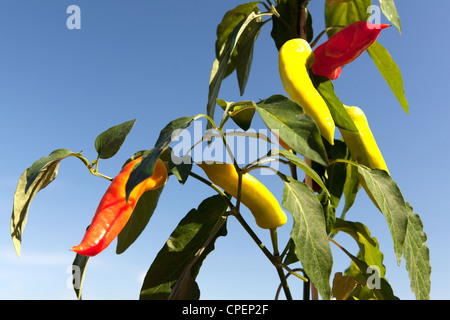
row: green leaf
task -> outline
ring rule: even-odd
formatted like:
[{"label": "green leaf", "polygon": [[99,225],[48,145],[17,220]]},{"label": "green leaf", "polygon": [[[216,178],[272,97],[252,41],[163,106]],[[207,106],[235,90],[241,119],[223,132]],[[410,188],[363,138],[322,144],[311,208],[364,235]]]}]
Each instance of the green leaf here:
[{"label": "green leaf", "polygon": [[278,137],[282,140],[296,152],[324,166],[328,166],[328,160],[321,136],[318,128],[315,122],[309,115],[303,113],[303,109],[298,104],[286,97],[281,95],[275,95],[257,103],[256,109],[259,114],[266,125],[271,130],[278,130]]},{"label": "green leaf", "polygon": [[139,199],[134,209],[130,218],[124,228],[122,229],[117,238],[117,242],[116,253],[119,254],[123,253],[129,246],[131,246],[140,235],[147,225],[155,210],[160,196],[164,188],[165,187],[161,187],[156,189],[145,191]]},{"label": "green leaf", "polygon": [[255,111],[254,107],[253,102],[249,101],[245,101],[234,103],[236,102],[229,102],[221,99],[217,99],[217,104],[225,111],[233,112],[232,119],[242,130],[246,131],[250,128],[251,124]]},{"label": "green leaf", "polygon": [[[359,21],[367,20],[371,15],[367,12],[367,8],[372,5],[372,0],[352,0],[352,1],[340,3],[339,5],[330,6],[326,4],[325,9],[325,22],[326,28],[334,26],[346,26],[352,23]],[[340,30],[333,29],[328,31],[329,38]]]},{"label": "green leaf", "polygon": [[[330,193],[330,200],[333,207],[337,209],[344,190],[347,171],[347,165],[343,163],[336,163],[332,166],[328,166],[326,174],[327,178],[326,180],[326,184]],[[329,148],[329,152],[328,154],[330,159],[345,159],[348,152],[347,148],[344,142],[339,140],[335,140],[335,144]]]},{"label": "green leaf", "polygon": [[346,176],[344,186],[344,190],[343,190],[345,198],[345,204],[341,216],[342,219],[345,219],[346,214],[353,205],[355,201],[357,194],[361,187],[361,184],[358,177],[357,168],[352,165],[347,164]]},{"label": "green leaf", "polygon": [[248,17],[255,9],[259,3],[259,1],[252,2],[241,4],[225,13],[220,24],[218,26],[216,31],[217,37],[215,45],[216,57],[219,57],[221,51],[223,47],[229,40],[230,36],[238,25]]},{"label": "green leaf", "polygon": [[[191,282],[195,279],[203,262],[206,257],[214,248],[214,243],[218,237],[226,235],[225,220],[224,215],[229,204],[222,197],[217,195],[204,200],[197,209],[192,209],[180,222],[154,260],[147,273],[142,286],[140,295],[140,299],[168,299],[172,294],[172,298],[179,298],[180,292],[182,298],[199,299],[199,288]],[[215,236],[214,234],[212,241],[204,248],[205,243],[217,227],[221,227]],[[202,252],[197,261],[193,259],[198,252]],[[172,293],[173,289],[177,292]]]},{"label": "green leaf", "polygon": [[72,264],[72,282],[74,290],[78,300],[82,300],[82,287],[84,279],[86,269],[88,261],[89,261],[89,257],[76,254],[75,258]]},{"label": "green leaf", "polygon": [[401,23],[399,15],[397,10],[395,4],[394,0],[379,0],[380,6],[382,11],[385,16],[392,24],[396,26],[400,34],[401,34]]},{"label": "green leaf", "polygon": [[338,127],[352,132],[356,132],[358,131],[354,123],[348,114],[342,102],[340,101],[335,92],[333,83],[327,78],[322,76],[314,75],[311,71],[311,78],[314,85],[318,91],[325,101],[329,109],[335,123]]},{"label": "green leaf", "polygon": [[372,300],[376,299],[381,300],[398,300],[388,282],[384,277],[380,277],[375,266],[370,266],[364,261],[352,255],[344,249],[346,253],[352,260],[351,266],[346,270],[345,275],[351,276],[353,278],[361,285],[353,291],[351,295],[359,300]]},{"label": "green leaf", "polygon": [[107,159],[113,157],[118,151],[122,145],[126,138],[129,133],[133,127],[136,120],[134,119],[112,127],[108,129],[99,135],[97,137],[95,141],[95,148],[98,154],[98,157],[102,159]]},{"label": "green leaf", "polygon": [[404,92],[403,79],[399,68],[392,58],[388,51],[376,40],[367,50],[372,59],[394,94],[400,104],[406,113],[409,113],[409,105]]},{"label": "green leaf", "polygon": [[408,225],[404,251],[404,255],[406,262],[406,266],[411,282],[411,288],[413,292],[418,300],[426,300],[430,299],[430,295],[431,279],[430,281],[431,271],[429,250],[425,243],[426,243],[427,237],[423,230],[423,225],[419,215],[413,213],[413,207],[407,202],[408,216]]},{"label": "green leaf", "polygon": [[[232,54],[234,54],[236,45],[239,43],[239,38],[243,33],[247,24],[243,23],[252,12],[257,9],[258,2],[252,2],[240,5],[226,13],[223,18],[217,29],[216,52],[216,57],[213,64],[210,76],[207,106],[206,108],[208,116],[214,119],[215,108],[216,100],[218,96],[223,79],[231,73],[235,69],[234,65],[230,65],[230,61],[232,61]],[[207,128],[211,128],[211,124],[207,123]]]},{"label": "green leaf", "polygon": [[26,183],[24,192],[27,193],[30,186],[31,186],[46,167],[59,162],[63,159],[70,156],[76,155],[76,154],[66,149],[57,149],[50,153],[48,157],[43,157],[36,161],[28,168],[26,176]]},{"label": "green leaf", "polygon": [[335,223],[333,227],[333,232],[341,231],[346,233],[352,237],[356,242],[359,248],[358,258],[365,262],[369,266],[374,266],[378,267],[380,271],[379,276],[384,278],[386,269],[383,263],[384,255],[380,250],[378,242],[376,238],[372,237],[369,231],[365,225],[361,223],[348,221],[337,218]]},{"label": "green leaf", "polygon": [[245,89],[247,83],[251,68],[253,57],[254,44],[259,34],[261,27],[269,20],[263,21],[262,16],[255,13],[256,12],[251,12],[245,21],[242,27],[241,26],[242,33],[239,37],[239,41],[237,44],[235,51],[236,51],[235,64],[236,71],[241,97],[244,93]]},{"label": "green leaf", "polygon": [[165,151],[174,140],[180,135],[182,131],[189,127],[191,123],[195,120],[195,117],[182,117],[170,122],[161,132],[153,148],[146,151],[145,152],[142,157],[142,161],[135,167],[131,173],[126,185],[126,193],[127,199],[132,190],[141,182],[152,176],[157,159],[160,157],[161,153]]},{"label": "green leaf", "polygon": [[33,163],[31,167],[27,168],[20,177],[14,195],[13,208],[11,220],[11,236],[17,255],[20,256],[21,243],[24,229],[26,224],[29,208],[33,199],[39,191],[43,189],[56,178],[61,160],[70,156],[76,156],[80,153],[73,153],[66,149],[57,149],[48,156],[40,159]]},{"label": "green leaf", "polygon": [[[271,34],[277,48],[279,50],[284,43],[291,39],[300,37],[300,22],[298,21],[299,17],[299,8],[305,7],[307,5],[307,1],[303,0],[278,0],[276,6],[276,10],[280,16],[273,15],[272,19],[273,23]],[[313,37],[312,18],[308,10],[306,20],[307,33],[306,36],[308,42],[311,42]]]},{"label": "green leaf", "polygon": [[190,155],[186,155],[182,157],[178,157],[172,154],[169,158],[169,170],[175,175],[177,179],[180,183],[182,185],[186,182],[191,172],[193,164],[193,160]]},{"label": "green leaf", "polygon": [[354,278],[350,276],[344,275],[343,276],[341,272],[337,272],[333,280],[333,286],[332,293],[336,300],[346,300],[354,290],[356,287],[358,283],[357,282]]},{"label": "green leaf", "polygon": [[324,183],[320,177],[315,170],[314,170],[302,159],[293,153],[287,150],[274,148],[269,151],[268,156],[280,156],[280,155],[288,160],[298,167],[303,171],[310,177],[328,194],[329,194],[329,192],[326,187]]},{"label": "green leaf", "polygon": [[358,165],[358,172],[360,176],[360,180],[367,193],[374,203],[384,215],[389,227],[393,241],[398,264],[400,265],[402,255],[407,232],[408,220],[408,213],[406,203],[400,190],[397,185],[387,172],[377,169],[370,169],[362,165]]},{"label": "green leaf", "polygon": [[286,177],[285,185],[283,195],[283,207],[287,209],[292,215],[294,221],[291,233],[291,238],[295,245],[295,254],[301,262],[306,273],[317,288],[323,299],[330,299],[330,279],[333,260],[326,229],[324,215],[322,206],[314,193],[307,185],[289,177]]}]

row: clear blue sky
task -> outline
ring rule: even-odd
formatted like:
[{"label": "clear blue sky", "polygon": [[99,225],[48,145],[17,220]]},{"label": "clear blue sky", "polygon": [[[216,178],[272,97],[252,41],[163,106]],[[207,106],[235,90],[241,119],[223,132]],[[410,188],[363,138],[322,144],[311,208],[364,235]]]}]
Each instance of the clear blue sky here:
[{"label": "clear blue sky", "polygon": [[[57,179],[34,198],[23,238],[21,258],[15,255],[9,232],[13,195],[19,176],[36,160],[59,148],[82,151],[89,160],[95,159],[94,141],[96,136],[108,127],[136,118],[137,122],[122,148],[114,158],[101,163],[100,171],[113,177],[124,161],[136,151],[151,148],[163,127],[177,117],[205,113],[209,76],[213,60],[217,26],[225,12],[243,2],[235,0],[155,2],[143,1],[71,1],[51,0],[43,2],[18,0],[0,2],[0,87],[2,171],[0,175],[0,299],[74,299],[75,295],[67,283],[74,254],[68,250],[79,242],[107,186],[106,180],[92,176],[76,158],[62,161]],[[432,299],[449,299],[447,273],[449,212],[445,200],[449,195],[446,161],[450,155],[445,140],[449,133],[448,121],[450,114],[447,104],[450,44],[441,36],[450,7],[449,1],[441,0],[419,5],[403,0],[396,0],[402,22],[402,36],[393,27],[383,31],[379,40],[390,52],[402,71],[406,95],[410,105],[409,116],[402,109],[366,53],[345,70],[334,86],[343,103],[363,107],[393,177],[423,221],[431,254],[432,274]],[[183,188],[173,179],[167,184],[155,214],[139,240],[122,255],[115,255],[115,241],[105,252],[89,261],[83,291],[84,299],[137,299],[144,274],[170,233],[184,215],[213,192],[192,179]],[[273,299],[278,283],[275,270],[236,221],[232,218],[228,225],[229,236],[218,240],[215,251],[207,258],[197,279],[203,299]],[[256,44],[253,66],[245,95],[240,98],[234,73],[224,82],[219,97],[228,101],[257,100],[276,94],[285,94],[278,76],[277,51],[270,36],[270,22],[262,30]],[[404,260],[399,268],[396,264],[391,238],[384,218],[361,192],[354,207],[347,215],[348,219],[365,223],[378,240],[385,255],[386,275],[396,295],[403,299],[413,299]],[[67,6],[75,4],[81,8],[81,30],[67,30]],[[310,4],[316,35],[323,29],[323,0],[312,0]],[[350,261],[334,247],[335,272],[345,270]],[[282,183],[275,178],[267,178],[272,191],[281,199]],[[295,278],[290,282],[296,298],[301,298],[301,284]],[[343,235],[337,239],[351,250],[355,249],[354,243]],[[270,239],[264,230],[256,229],[259,236],[270,248]],[[280,232],[281,241],[287,237],[291,225]],[[256,119],[253,128],[263,128],[261,121]]]}]

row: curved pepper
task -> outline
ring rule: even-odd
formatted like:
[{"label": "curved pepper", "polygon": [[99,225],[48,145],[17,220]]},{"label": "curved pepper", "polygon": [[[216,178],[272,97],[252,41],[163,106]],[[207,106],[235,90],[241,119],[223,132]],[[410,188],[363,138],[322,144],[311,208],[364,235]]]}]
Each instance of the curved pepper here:
[{"label": "curved pepper", "polygon": [[[279,227],[283,225],[288,221],[285,213],[280,206],[278,202],[271,192],[260,182],[248,173],[242,174],[241,195],[241,203],[245,205],[252,213],[258,226],[264,229],[271,229]],[[233,197],[237,198],[238,184],[239,177],[234,166],[226,163],[214,163],[210,164],[204,163],[197,163],[203,170],[212,182],[222,188]]]},{"label": "curved pepper", "polygon": [[340,129],[341,133],[353,159],[354,160],[368,167],[373,169],[375,168],[385,170],[388,174],[389,172],[383,157],[378,147],[374,137],[370,129],[366,116],[360,108],[354,107],[344,106],[347,112],[355,124],[359,132],[352,132]]},{"label": "curved pepper", "polygon": [[289,96],[304,109],[305,113],[311,116],[316,123],[322,136],[332,145],[334,144],[334,138],[335,124],[328,107],[325,101],[315,88],[308,74],[308,70],[314,63],[314,54],[308,42],[299,38],[288,40],[282,47],[279,52],[279,72],[284,87]]},{"label": "curved pepper", "polygon": [[95,256],[106,248],[116,237],[124,227],[128,221],[139,198],[145,191],[158,188],[164,185],[167,179],[167,170],[162,160],[158,159],[155,166],[153,175],[136,186],[130,194],[127,202],[126,197],[125,187],[131,172],[135,166],[141,161],[141,156],[125,165],[120,172],[114,179],[101,200],[91,223],[82,241],[79,245],[73,247],[71,250],[81,255],[88,256]]},{"label": "curved pepper", "polygon": [[349,64],[362,54],[369,46],[375,42],[381,31],[390,26],[385,24],[373,24],[366,21],[359,21],[351,24],[338,32],[314,50],[315,56],[315,61],[312,70],[314,74],[328,77],[331,81],[338,78],[344,65]]}]

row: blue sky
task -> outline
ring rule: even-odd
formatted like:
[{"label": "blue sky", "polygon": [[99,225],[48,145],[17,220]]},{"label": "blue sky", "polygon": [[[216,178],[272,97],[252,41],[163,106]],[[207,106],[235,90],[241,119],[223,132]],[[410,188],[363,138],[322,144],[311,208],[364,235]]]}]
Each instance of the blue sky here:
[{"label": "blue sky", "polygon": [[[3,169],[0,178],[0,299],[75,299],[74,293],[67,285],[69,274],[67,270],[75,256],[69,249],[80,241],[107,185],[105,180],[92,176],[76,158],[62,161],[57,179],[37,195],[32,204],[23,238],[21,258],[15,255],[9,232],[13,195],[19,176],[36,160],[59,148],[81,151],[90,160],[96,159],[94,141],[97,135],[111,126],[136,118],[137,122],[119,153],[114,158],[100,163],[100,171],[113,177],[124,161],[136,151],[151,148],[163,127],[174,118],[205,113],[209,76],[213,60],[217,26],[225,12],[243,2],[234,0],[157,2],[141,1],[41,1],[0,1],[0,71],[0,127]],[[406,198],[422,218],[431,254],[432,274],[431,299],[450,299],[446,266],[449,262],[447,232],[450,220],[445,200],[449,193],[446,165],[449,154],[445,139],[449,134],[447,101],[450,45],[442,35],[450,3],[440,0],[428,5],[412,5],[411,1],[397,0],[396,4],[402,20],[403,31],[401,35],[393,27],[383,31],[379,40],[389,51],[402,71],[406,96],[410,105],[410,115],[403,111],[366,53],[348,67],[334,84],[339,98],[346,104],[359,106],[364,109],[391,173]],[[156,212],[139,240],[123,254],[115,255],[115,241],[109,248],[89,262],[83,290],[84,299],[137,299],[144,274],[170,233],[185,214],[213,193],[207,188],[192,179],[183,187],[172,179],[165,188]],[[207,258],[197,279],[203,299],[273,299],[278,283],[275,270],[236,221],[231,219],[228,225],[228,236],[217,241],[215,251]],[[284,93],[277,71],[277,51],[270,36],[271,22],[263,27],[255,46],[254,60],[246,92],[240,97],[234,73],[224,81],[219,97],[227,101],[257,100]],[[385,220],[362,191],[347,218],[365,223],[378,240],[385,257],[386,275],[396,295],[403,299],[413,299],[404,260],[399,268],[396,264],[392,243]],[[73,3],[81,8],[81,30],[70,30],[66,28],[67,7]],[[323,0],[312,0],[309,7],[313,17],[316,36],[323,28]],[[350,261],[334,247],[335,272],[345,270]],[[282,183],[274,177],[264,177],[274,194],[281,199]],[[301,298],[301,282],[289,279],[295,297]],[[353,242],[343,235],[338,240],[351,251],[356,249]],[[270,246],[269,232],[254,228],[262,240]],[[290,227],[280,230],[280,241],[286,240]],[[262,122],[256,118],[252,128],[263,128]],[[247,212],[248,222],[255,226]]]}]

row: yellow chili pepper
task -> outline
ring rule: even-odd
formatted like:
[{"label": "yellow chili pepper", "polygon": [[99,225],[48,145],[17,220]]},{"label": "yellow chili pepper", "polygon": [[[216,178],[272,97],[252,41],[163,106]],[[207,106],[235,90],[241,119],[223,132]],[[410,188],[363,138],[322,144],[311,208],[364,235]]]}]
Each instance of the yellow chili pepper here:
[{"label": "yellow chili pepper", "polygon": [[[283,225],[288,221],[285,213],[280,206],[278,202],[271,192],[260,182],[248,173],[242,174],[241,194],[241,203],[245,205],[252,213],[258,226],[264,229],[271,229],[279,227]],[[210,164],[204,163],[198,163],[211,181],[218,186],[222,188],[233,197],[237,198],[239,176],[235,168],[232,164],[222,163],[214,163]]]},{"label": "yellow chili pepper", "polygon": [[389,172],[383,157],[378,147],[374,137],[370,129],[366,116],[360,108],[354,107],[344,106],[347,112],[355,124],[359,132],[351,132],[341,129],[340,128],[341,133],[353,159],[354,160],[370,168],[375,168],[385,170],[388,174]]},{"label": "yellow chili pepper", "polygon": [[334,138],[335,124],[326,102],[315,88],[308,74],[308,69],[310,69],[314,63],[315,56],[308,42],[299,38],[288,40],[282,47],[279,52],[279,71],[284,88],[293,101],[297,102],[304,110],[304,112],[312,117],[316,123],[319,129],[321,134],[330,144],[334,145]]}]

